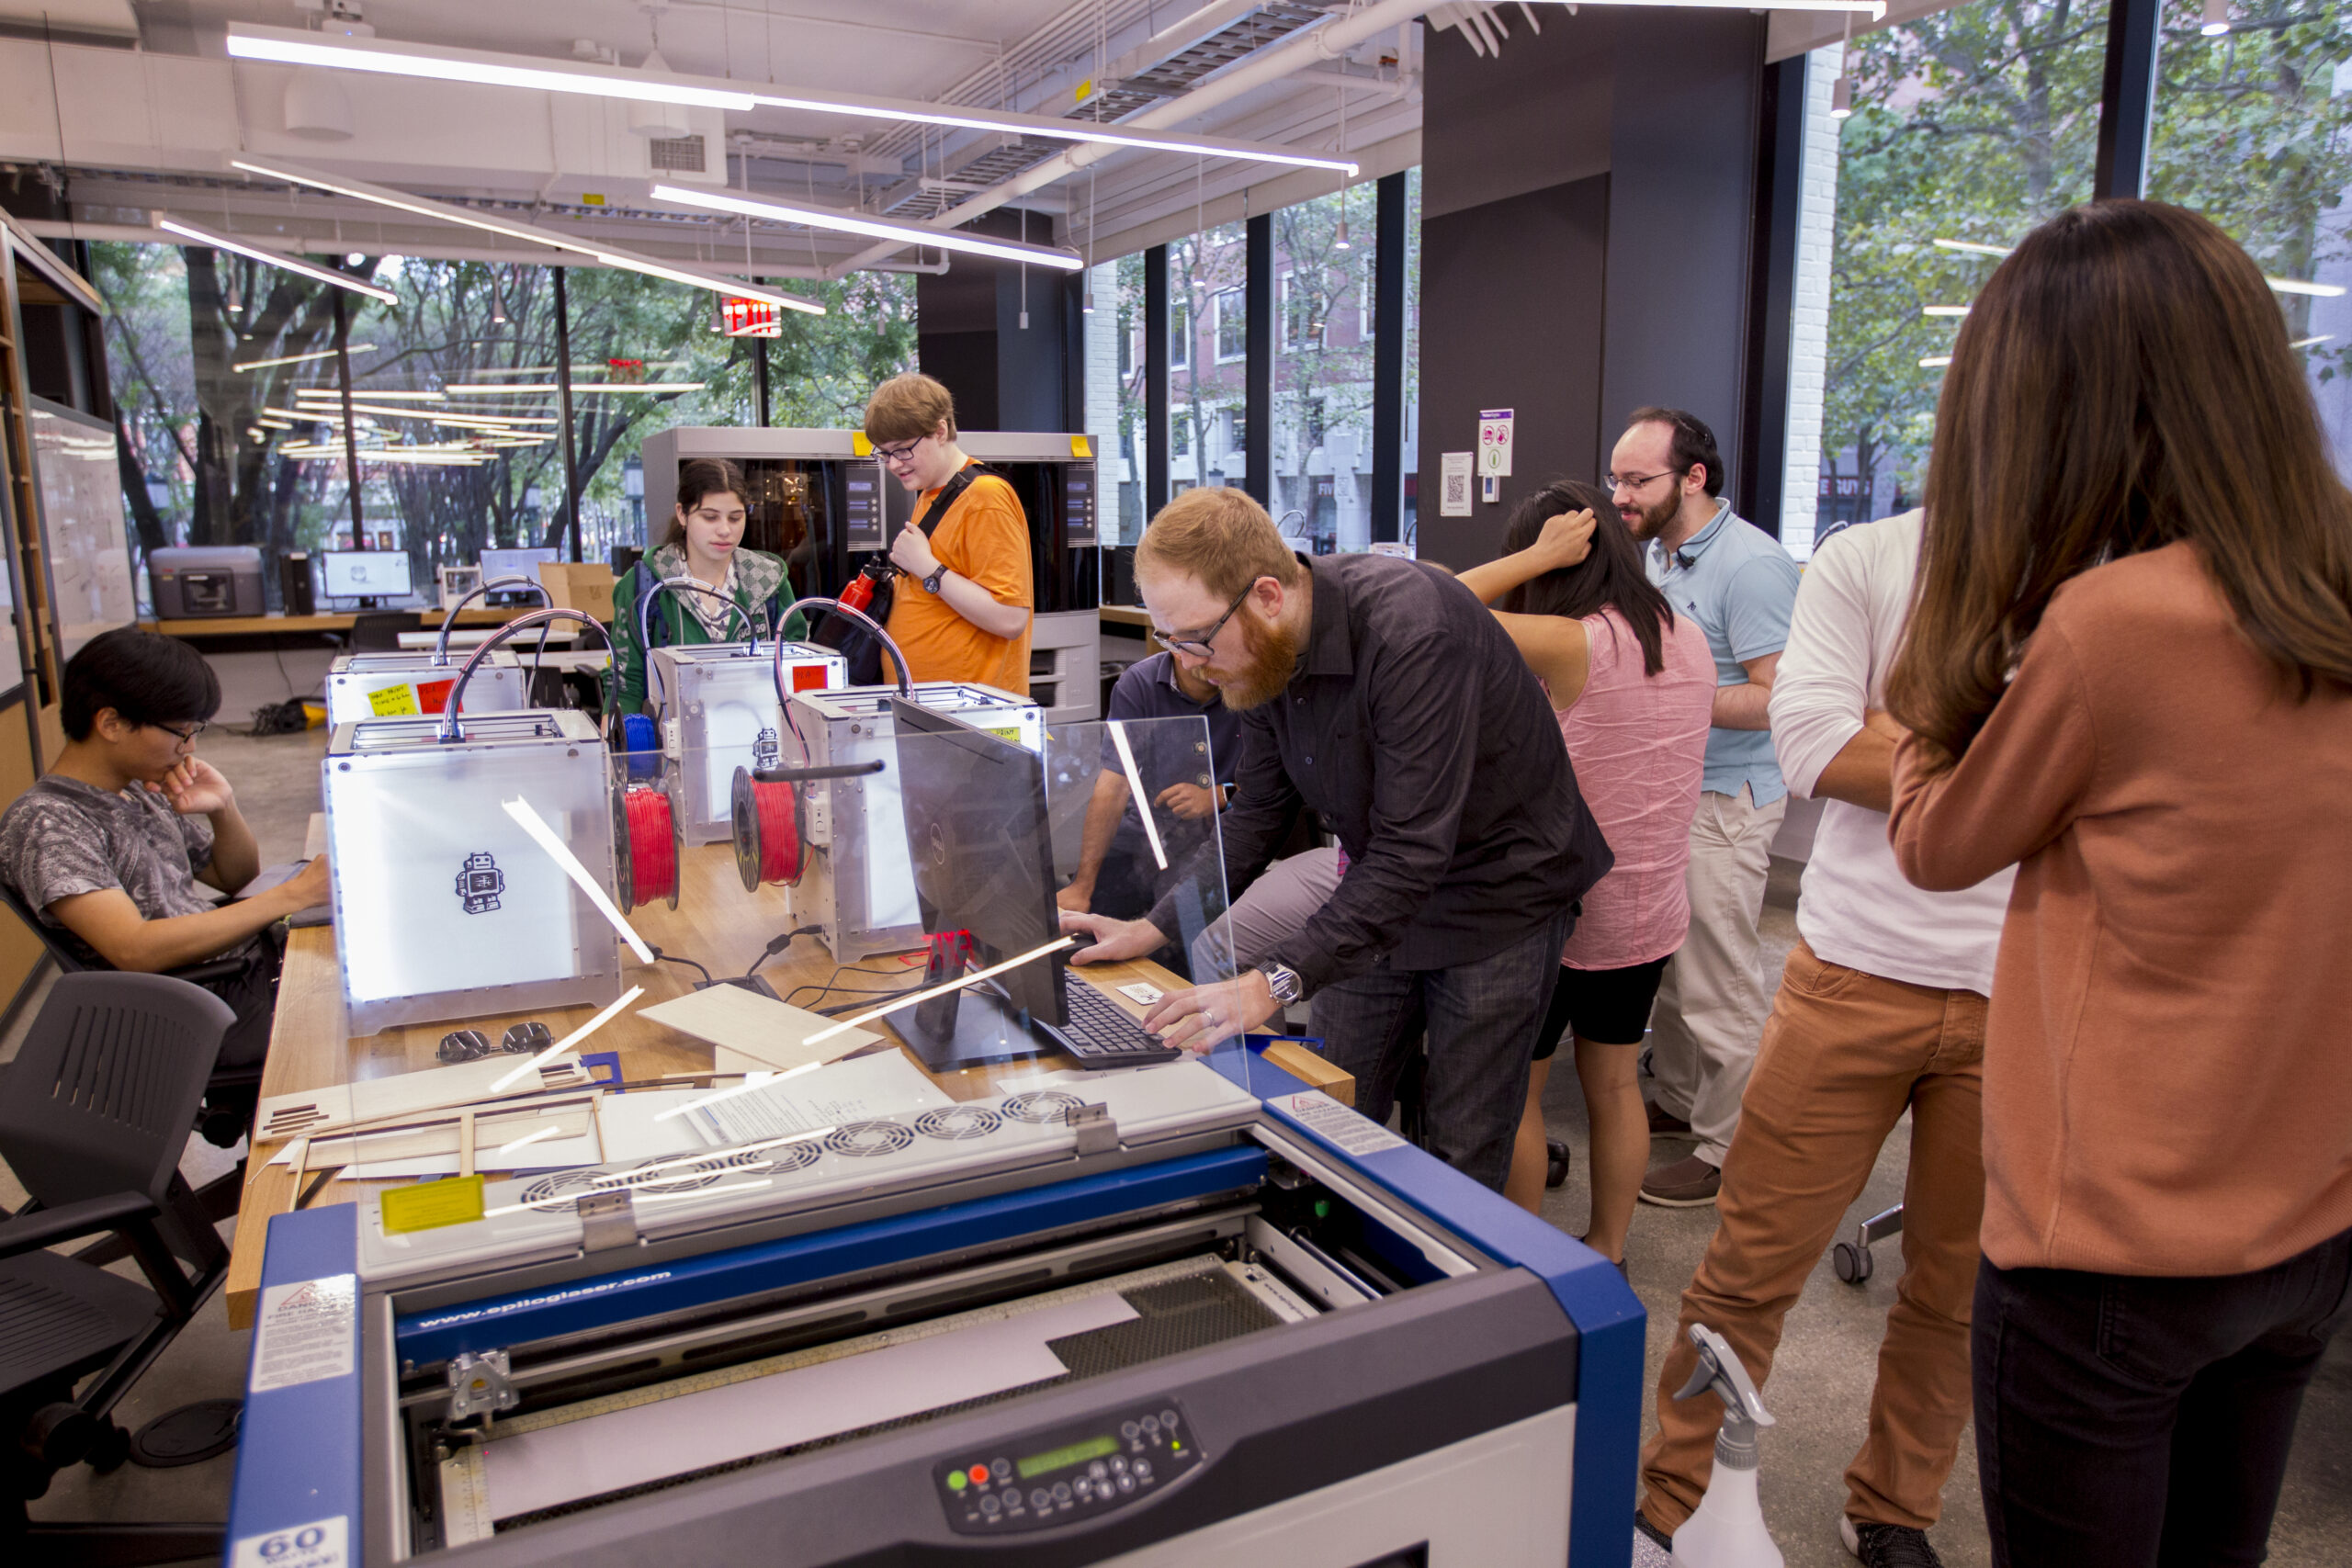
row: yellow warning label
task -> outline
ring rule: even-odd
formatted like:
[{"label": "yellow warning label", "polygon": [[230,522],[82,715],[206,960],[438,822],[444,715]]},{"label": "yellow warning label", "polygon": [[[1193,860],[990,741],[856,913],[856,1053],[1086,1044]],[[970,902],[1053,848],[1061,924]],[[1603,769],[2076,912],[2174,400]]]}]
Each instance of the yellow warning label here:
[{"label": "yellow warning label", "polygon": [[406,682],[382,688],[370,693],[368,698],[372,711],[377,716],[400,716],[419,715],[420,709],[413,686]]},{"label": "yellow warning label", "polygon": [[481,1220],[485,1213],[484,1178],[480,1174],[459,1178],[446,1178],[385,1190],[380,1200],[383,1232],[389,1235],[425,1230]]},{"label": "yellow warning label", "polygon": [[1070,435],[1071,457],[1089,457],[1092,456],[1089,437],[1081,433]]},{"label": "yellow warning label", "polygon": [[854,432],[852,436],[854,454],[861,457],[872,456],[874,449],[871,442],[863,432]]}]

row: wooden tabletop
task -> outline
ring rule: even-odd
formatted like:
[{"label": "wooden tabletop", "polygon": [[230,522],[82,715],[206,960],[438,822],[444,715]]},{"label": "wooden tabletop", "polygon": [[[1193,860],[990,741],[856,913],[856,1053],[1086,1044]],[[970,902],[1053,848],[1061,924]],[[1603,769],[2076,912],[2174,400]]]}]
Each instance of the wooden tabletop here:
[{"label": "wooden tabletop", "polygon": [[[511,1023],[537,1017],[559,1039],[599,1010],[594,1005],[400,1027],[355,1040],[349,1034],[333,926],[295,930],[288,943],[260,1093],[266,1098],[435,1066],[438,1041],[454,1027],[478,1028],[495,1039]],[[698,961],[717,976],[741,975],[786,923],[782,888],[743,892],[729,845],[722,842],[687,850],[681,866],[681,907],[656,902],[628,912],[631,922],[649,943]],[[268,1220],[292,1208],[297,1195],[291,1167],[268,1163],[285,1145],[265,1141],[251,1149],[226,1291],[232,1327],[247,1328],[254,1318]],[[606,1024],[583,1049],[618,1052],[624,1077],[635,1080],[672,1074],[712,1072],[712,1046],[646,1020],[634,1009]],[[759,971],[780,994],[830,980],[836,964],[817,938],[804,936]],[[964,1100],[995,1094],[997,1078],[1072,1065],[1058,1054],[927,1076],[952,1098]],[[1269,1059],[1347,1103],[1352,1103],[1353,1079],[1302,1048],[1277,1043]],[[1185,982],[1154,963],[1089,965],[1084,975],[1137,1017],[1145,1010],[1111,987],[1142,979],[1166,990]],[[623,978],[646,989],[639,1010],[685,994],[696,977],[691,968],[659,963],[628,969]],[[884,955],[863,960],[859,967],[876,976],[912,973],[899,958]],[[348,1198],[351,1185],[334,1181],[313,1202]],[[311,845],[323,842],[322,817],[312,818]],[[888,1032],[887,1018],[870,1026]]]}]

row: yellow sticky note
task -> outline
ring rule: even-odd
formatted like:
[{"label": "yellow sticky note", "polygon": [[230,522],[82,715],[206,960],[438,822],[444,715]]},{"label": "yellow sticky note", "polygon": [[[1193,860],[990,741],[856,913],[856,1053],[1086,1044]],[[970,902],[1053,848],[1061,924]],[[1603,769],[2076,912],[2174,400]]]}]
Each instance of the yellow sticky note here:
[{"label": "yellow sticky note", "polygon": [[417,716],[420,712],[413,685],[405,682],[371,691],[368,698],[372,711],[377,716]]},{"label": "yellow sticky note", "polygon": [[1092,456],[1089,437],[1081,433],[1070,436],[1071,457],[1089,457]]},{"label": "yellow sticky note", "polygon": [[484,1178],[479,1173],[469,1177],[439,1179],[386,1190],[380,1199],[382,1227],[386,1235],[413,1232],[481,1220],[485,1213]]},{"label": "yellow sticky note", "polygon": [[861,457],[872,456],[874,451],[872,443],[862,431],[852,434],[854,454]]}]

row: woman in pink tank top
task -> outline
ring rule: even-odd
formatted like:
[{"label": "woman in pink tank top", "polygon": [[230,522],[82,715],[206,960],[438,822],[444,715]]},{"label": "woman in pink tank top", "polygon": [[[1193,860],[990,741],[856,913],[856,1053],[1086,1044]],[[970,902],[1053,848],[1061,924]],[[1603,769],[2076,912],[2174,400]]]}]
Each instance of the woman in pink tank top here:
[{"label": "woman in pink tank top", "polygon": [[1551,1056],[1570,1027],[1590,1123],[1592,1211],[1587,1243],[1619,1262],[1649,1153],[1649,1129],[1636,1078],[1638,1053],[1663,966],[1683,941],[1689,919],[1685,874],[1717,678],[1706,635],[1689,619],[1678,619],[1645,571],[1639,549],[1607,496],[1590,485],[1557,480],[1518,505],[1506,530],[1504,558],[1463,574],[1463,581],[1489,604],[1550,694],[1583,798],[1615,853],[1614,868],[1585,896],[1536,1047],[1528,1096],[1506,1194],[1539,1213],[1548,1159],[1541,1102]]}]

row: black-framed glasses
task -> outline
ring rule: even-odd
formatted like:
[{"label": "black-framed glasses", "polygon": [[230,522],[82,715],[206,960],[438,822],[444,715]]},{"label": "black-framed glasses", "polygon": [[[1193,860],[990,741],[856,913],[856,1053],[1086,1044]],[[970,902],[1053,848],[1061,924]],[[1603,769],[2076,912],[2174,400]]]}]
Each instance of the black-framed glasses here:
[{"label": "black-framed glasses", "polygon": [[1671,468],[1643,476],[1620,476],[1613,474],[1604,475],[1602,483],[1612,494],[1620,491],[1636,491],[1660,478],[1678,475],[1687,472],[1688,468]]},{"label": "black-framed glasses", "polygon": [[1231,602],[1224,614],[1204,631],[1196,636],[1164,635],[1160,638],[1161,642],[1172,649],[1205,659],[1212,656],[1214,640],[1253,591],[1257,581],[1253,579]]},{"label": "black-framed glasses", "polygon": [[172,736],[182,745],[192,744],[208,728],[208,721],[197,721],[184,729],[175,726],[154,723],[150,726]]},{"label": "black-framed glasses", "polygon": [[910,460],[914,453],[924,442],[932,437],[927,434],[910,441],[890,447],[876,446],[873,449],[877,458],[885,464],[899,464]]}]

